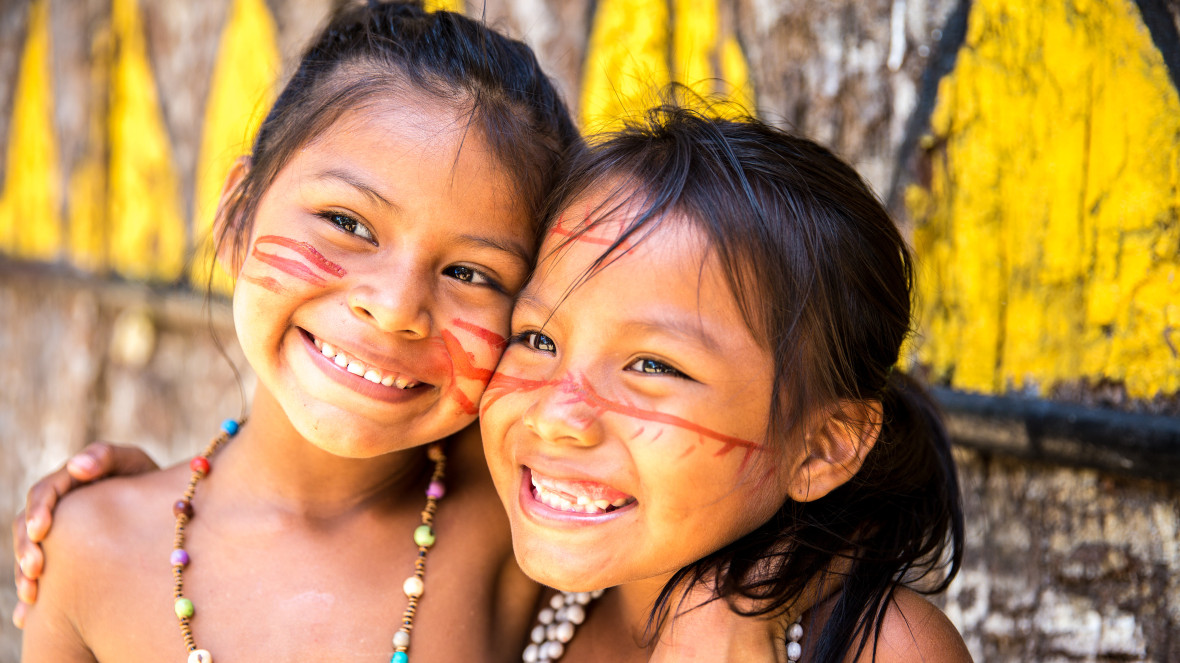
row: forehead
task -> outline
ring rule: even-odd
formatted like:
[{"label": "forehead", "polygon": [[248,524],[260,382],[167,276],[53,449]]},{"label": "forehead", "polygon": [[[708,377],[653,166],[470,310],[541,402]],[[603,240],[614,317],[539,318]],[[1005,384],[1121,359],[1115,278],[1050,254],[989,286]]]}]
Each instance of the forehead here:
[{"label": "forehead", "polygon": [[645,207],[640,196],[618,195],[615,187],[597,187],[573,202],[561,211],[543,241],[536,273],[525,294],[543,299],[574,297],[597,297],[632,302],[656,295],[667,299],[675,294],[679,300],[707,298],[732,300],[718,261],[704,235],[690,219],[674,212],[641,227],[619,241]]}]

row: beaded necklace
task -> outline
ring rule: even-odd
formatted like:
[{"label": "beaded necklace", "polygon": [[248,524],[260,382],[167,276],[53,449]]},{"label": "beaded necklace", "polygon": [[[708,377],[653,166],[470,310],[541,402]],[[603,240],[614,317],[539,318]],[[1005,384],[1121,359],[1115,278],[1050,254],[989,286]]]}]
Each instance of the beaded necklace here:
[{"label": "beaded necklace", "polygon": [[[577,626],[585,622],[588,604],[604,595],[604,589],[591,592],[561,592],[551,597],[549,605],[539,611],[536,624],[530,633],[530,642],[523,653],[522,659],[524,663],[555,663],[565,654],[565,645],[572,640]],[[787,659],[789,663],[798,663],[802,655],[801,641],[803,633],[800,615],[787,629]]]},{"label": "beaded necklace", "polygon": [[[195,610],[192,601],[183,595],[183,570],[191,561],[185,547],[185,526],[193,517],[192,501],[197,484],[211,471],[210,457],[240,430],[241,422],[228,419],[221,424],[221,430],[200,455],[191,460],[192,475],[181,500],[174,503],[173,510],[176,520],[173,550],[170,559],[174,580],[174,608],[188,653],[188,663],[212,663],[212,656],[208,650],[198,649],[192,632],[191,623]],[[407,663],[414,617],[424,589],[425,561],[428,550],[435,542],[433,520],[438,502],[445,494],[444,476],[446,459],[441,444],[435,443],[428,446],[427,456],[435,465],[426,493],[427,501],[421,513],[421,525],[414,530],[413,539],[418,549],[414,573],[403,582],[403,590],[408,602],[403,614],[401,627],[392,638],[393,652],[389,663]]]}]

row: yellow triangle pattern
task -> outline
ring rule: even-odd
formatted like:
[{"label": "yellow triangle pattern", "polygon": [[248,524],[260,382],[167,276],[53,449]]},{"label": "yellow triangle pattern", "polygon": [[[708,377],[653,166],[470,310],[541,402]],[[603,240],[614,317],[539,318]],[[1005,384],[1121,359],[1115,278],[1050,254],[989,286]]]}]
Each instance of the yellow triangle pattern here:
[{"label": "yellow triangle pattern", "polygon": [[20,64],[8,144],[6,167],[6,180],[0,200],[0,250],[18,257],[36,259],[54,259],[61,249],[62,231],[60,215],[60,172],[57,142],[53,124],[54,115],[50,69],[50,34],[48,20],[48,0],[36,0],[29,8],[28,35]]},{"label": "yellow triangle pattern", "polygon": [[118,48],[111,79],[109,216],[111,267],[124,276],[140,279],[174,280],[181,274],[186,249],[186,235],[170,141],[163,119],[156,86],[149,62],[140,11],[136,0],[112,0],[112,26]]},{"label": "yellow triangle pattern", "polygon": [[588,133],[611,129],[624,119],[637,116],[659,100],[658,92],[671,81],[679,81],[709,101],[712,112],[728,116],[754,111],[754,100],[746,60],[735,37],[720,34],[719,0],[672,0],[671,9],[667,0],[604,0],[599,3],[592,27],[582,86],[582,125]]},{"label": "yellow triangle pattern", "polygon": [[427,11],[449,11],[459,13],[465,11],[464,0],[427,0],[423,3]]},{"label": "yellow triangle pattern", "polygon": [[[249,153],[254,136],[275,98],[275,83],[281,67],[275,22],[264,0],[235,0],[221,37],[217,59],[213,72],[205,115],[197,174],[193,236],[198,247],[194,255],[191,273],[192,282],[201,289],[208,283],[213,264],[212,227],[223,183],[235,159]],[[231,280],[223,270],[217,269],[212,282],[215,291],[226,293],[232,289]]]}]

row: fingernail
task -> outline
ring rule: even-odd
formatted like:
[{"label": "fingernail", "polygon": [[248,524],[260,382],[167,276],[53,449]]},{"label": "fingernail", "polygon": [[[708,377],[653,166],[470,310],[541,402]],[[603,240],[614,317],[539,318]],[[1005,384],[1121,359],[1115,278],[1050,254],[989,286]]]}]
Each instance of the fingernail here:
[{"label": "fingernail", "polygon": [[79,473],[92,474],[98,471],[98,466],[97,462],[92,456],[86,455],[80,455],[74,457],[69,460],[69,465],[72,470]]},{"label": "fingernail", "polygon": [[25,555],[20,558],[19,564],[23,575],[27,577],[31,577],[29,571],[33,564],[33,560],[31,555]]},{"label": "fingernail", "polygon": [[39,514],[30,517],[26,524],[26,533],[30,539],[34,539],[44,531],[46,524],[43,517]]}]

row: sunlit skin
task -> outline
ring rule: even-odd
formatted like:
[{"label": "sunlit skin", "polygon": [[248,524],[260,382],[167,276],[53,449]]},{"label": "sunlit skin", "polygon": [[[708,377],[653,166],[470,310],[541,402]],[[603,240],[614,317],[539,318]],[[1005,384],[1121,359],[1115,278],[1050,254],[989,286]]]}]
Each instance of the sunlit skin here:
[{"label": "sunlit skin", "polygon": [[[239,435],[212,458],[212,472],[197,488],[186,544],[193,561],[184,574],[185,594],[197,606],[192,626],[197,643],[220,661],[387,661],[406,601],[399,588],[413,570],[417,551],[410,536],[419,522],[429,470],[421,445],[450,436],[446,494],[435,521],[438,540],[428,559],[427,590],[414,621],[413,658],[425,661],[517,661],[538,592],[513,562],[507,525],[484,464],[474,423],[478,403],[504,345],[513,297],[530,272],[532,230],[503,167],[493,158],[478,130],[466,131],[467,115],[410,93],[345,113],[330,129],[294,153],[262,197],[242,255],[220,258],[238,276],[232,305],[239,342],[258,380],[248,421]],[[51,565],[26,626],[24,660],[151,662],[185,659],[183,641],[171,607],[172,503],[182,495],[191,472],[184,466],[83,488],[63,501],[45,550]],[[242,161],[228,180],[227,193],[234,190],[249,166]]]},{"label": "sunlit skin", "polygon": [[[604,248],[599,241],[565,241],[566,234],[550,235],[542,247],[536,275],[519,297],[513,316],[513,336],[485,396],[481,420],[487,458],[502,502],[508,511],[516,554],[527,574],[543,583],[571,591],[621,586],[607,595],[601,610],[611,615],[587,625],[587,645],[574,641],[567,656],[607,655],[611,638],[602,625],[607,619],[639,639],[653,598],[674,571],[740,537],[766,520],[786,498],[785,481],[765,443],[773,375],[769,352],[745,324],[718,263],[692,225],[674,217],[572,290]],[[576,492],[631,502],[604,514],[571,513],[542,504],[531,482],[535,474],[547,477]],[[599,200],[576,204],[568,216],[583,219]],[[636,652],[635,639],[615,637]]]}]

